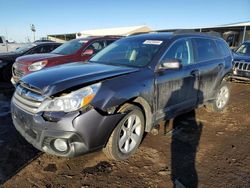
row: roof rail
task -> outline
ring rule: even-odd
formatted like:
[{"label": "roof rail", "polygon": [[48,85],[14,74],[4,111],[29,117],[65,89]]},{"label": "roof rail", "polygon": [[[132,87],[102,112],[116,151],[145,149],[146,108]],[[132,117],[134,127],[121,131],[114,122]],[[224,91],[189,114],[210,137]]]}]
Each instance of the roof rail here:
[{"label": "roof rail", "polygon": [[176,30],[176,31],[172,33],[174,34],[195,34],[204,35],[208,35],[217,37],[221,37],[221,34],[217,32],[213,31],[205,32],[198,32],[192,29],[182,29],[178,30]]},{"label": "roof rail", "polygon": [[105,35],[102,37],[125,37],[122,35]]},{"label": "roof rail", "polygon": [[138,32],[130,34],[127,36],[132,36],[144,34],[157,33],[159,32],[153,31],[149,31],[147,32]]}]

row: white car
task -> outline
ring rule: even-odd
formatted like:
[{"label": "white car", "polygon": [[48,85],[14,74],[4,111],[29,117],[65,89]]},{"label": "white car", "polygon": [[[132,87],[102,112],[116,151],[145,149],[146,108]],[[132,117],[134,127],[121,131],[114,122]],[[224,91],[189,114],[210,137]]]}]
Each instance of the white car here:
[{"label": "white car", "polygon": [[8,40],[7,42],[4,36],[0,36],[0,53],[15,51],[16,49],[24,45],[26,44],[24,43],[8,43]]}]

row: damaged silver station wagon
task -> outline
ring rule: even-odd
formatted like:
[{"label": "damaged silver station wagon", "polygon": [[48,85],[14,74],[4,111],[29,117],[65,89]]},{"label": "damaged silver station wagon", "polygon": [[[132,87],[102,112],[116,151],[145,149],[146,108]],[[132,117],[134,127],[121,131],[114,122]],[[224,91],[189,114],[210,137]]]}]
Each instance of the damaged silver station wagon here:
[{"label": "damaged silver station wagon", "polygon": [[15,127],[26,139],[38,149],[47,153],[60,156],[71,157],[102,149],[109,158],[120,160],[126,159],[135,152],[142,140],[143,134],[151,131],[162,119],[169,119],[200,106],[205,106],[211,110],[220,111],[224,109],[228,102],[230,93],[226,80],[232,68],[232,54],[226,43],[220,38],[203,34],[172,34],[162,33],[160,34],[146,34],[128,37],[117,41],[98,53],[86,64],[81,62],[58,66],[27,75],[18,82],[16,90],[12,99],[12,116]]}]

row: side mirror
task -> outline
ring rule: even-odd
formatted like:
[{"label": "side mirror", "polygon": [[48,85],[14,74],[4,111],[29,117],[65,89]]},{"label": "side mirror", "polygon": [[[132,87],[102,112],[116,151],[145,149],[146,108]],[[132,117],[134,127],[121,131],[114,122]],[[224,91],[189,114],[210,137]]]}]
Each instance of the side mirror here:
[{"label": "side mirror", "polygon": [[160,68],[161,69],[168,69],[177,70],[181,68],[182,67],[181,60],[177,59],[168,59],[166,60],[165,60],[161,63]]},{"label": "side mirror", "polygon": [[82,56],[92,56],[94,54],[94,50],[92,49],[89,49],[85,50],[82,54]]}]

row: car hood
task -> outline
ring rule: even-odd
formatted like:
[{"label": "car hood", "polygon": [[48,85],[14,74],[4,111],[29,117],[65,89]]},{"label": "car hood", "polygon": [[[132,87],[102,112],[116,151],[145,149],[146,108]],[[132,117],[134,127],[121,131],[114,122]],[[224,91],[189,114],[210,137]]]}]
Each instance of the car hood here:
[{"label": "car hood", "polygon": [[74,87],[82,87],[96,82],[126,74],[138,71],[140,68],[135,68],[129,67],[108,65],[96,63],[85,63],[79,62],[77,63],[72,63],[58,66],[47,69],[33,73],[23,77],[20,82],[26,84],[30,87],[39,90],[43,95],[48,96],[53,96],[53,95]]},{"label": "car hood", "polygon": [[16,58],[22,55],[23,54],[13,52],[9,52],[7,53],[0,53],[0,60],[13,61],[15,61]]},{"label": "car hood", "polygon": [[54,58],[64,56],[60,54],[47,53],[43,53],[45,54],[35,54],[22,56],[18,58],[17,59],[16,61],[20,62],[18,63],[23,63],[32,62],[44,60],[48,58]]},{"label": "car hood", "polygon": [[234,55],[234,61],[245,61],[250,62],[250,55],[245,55],[237,53],[232,54]]}]

